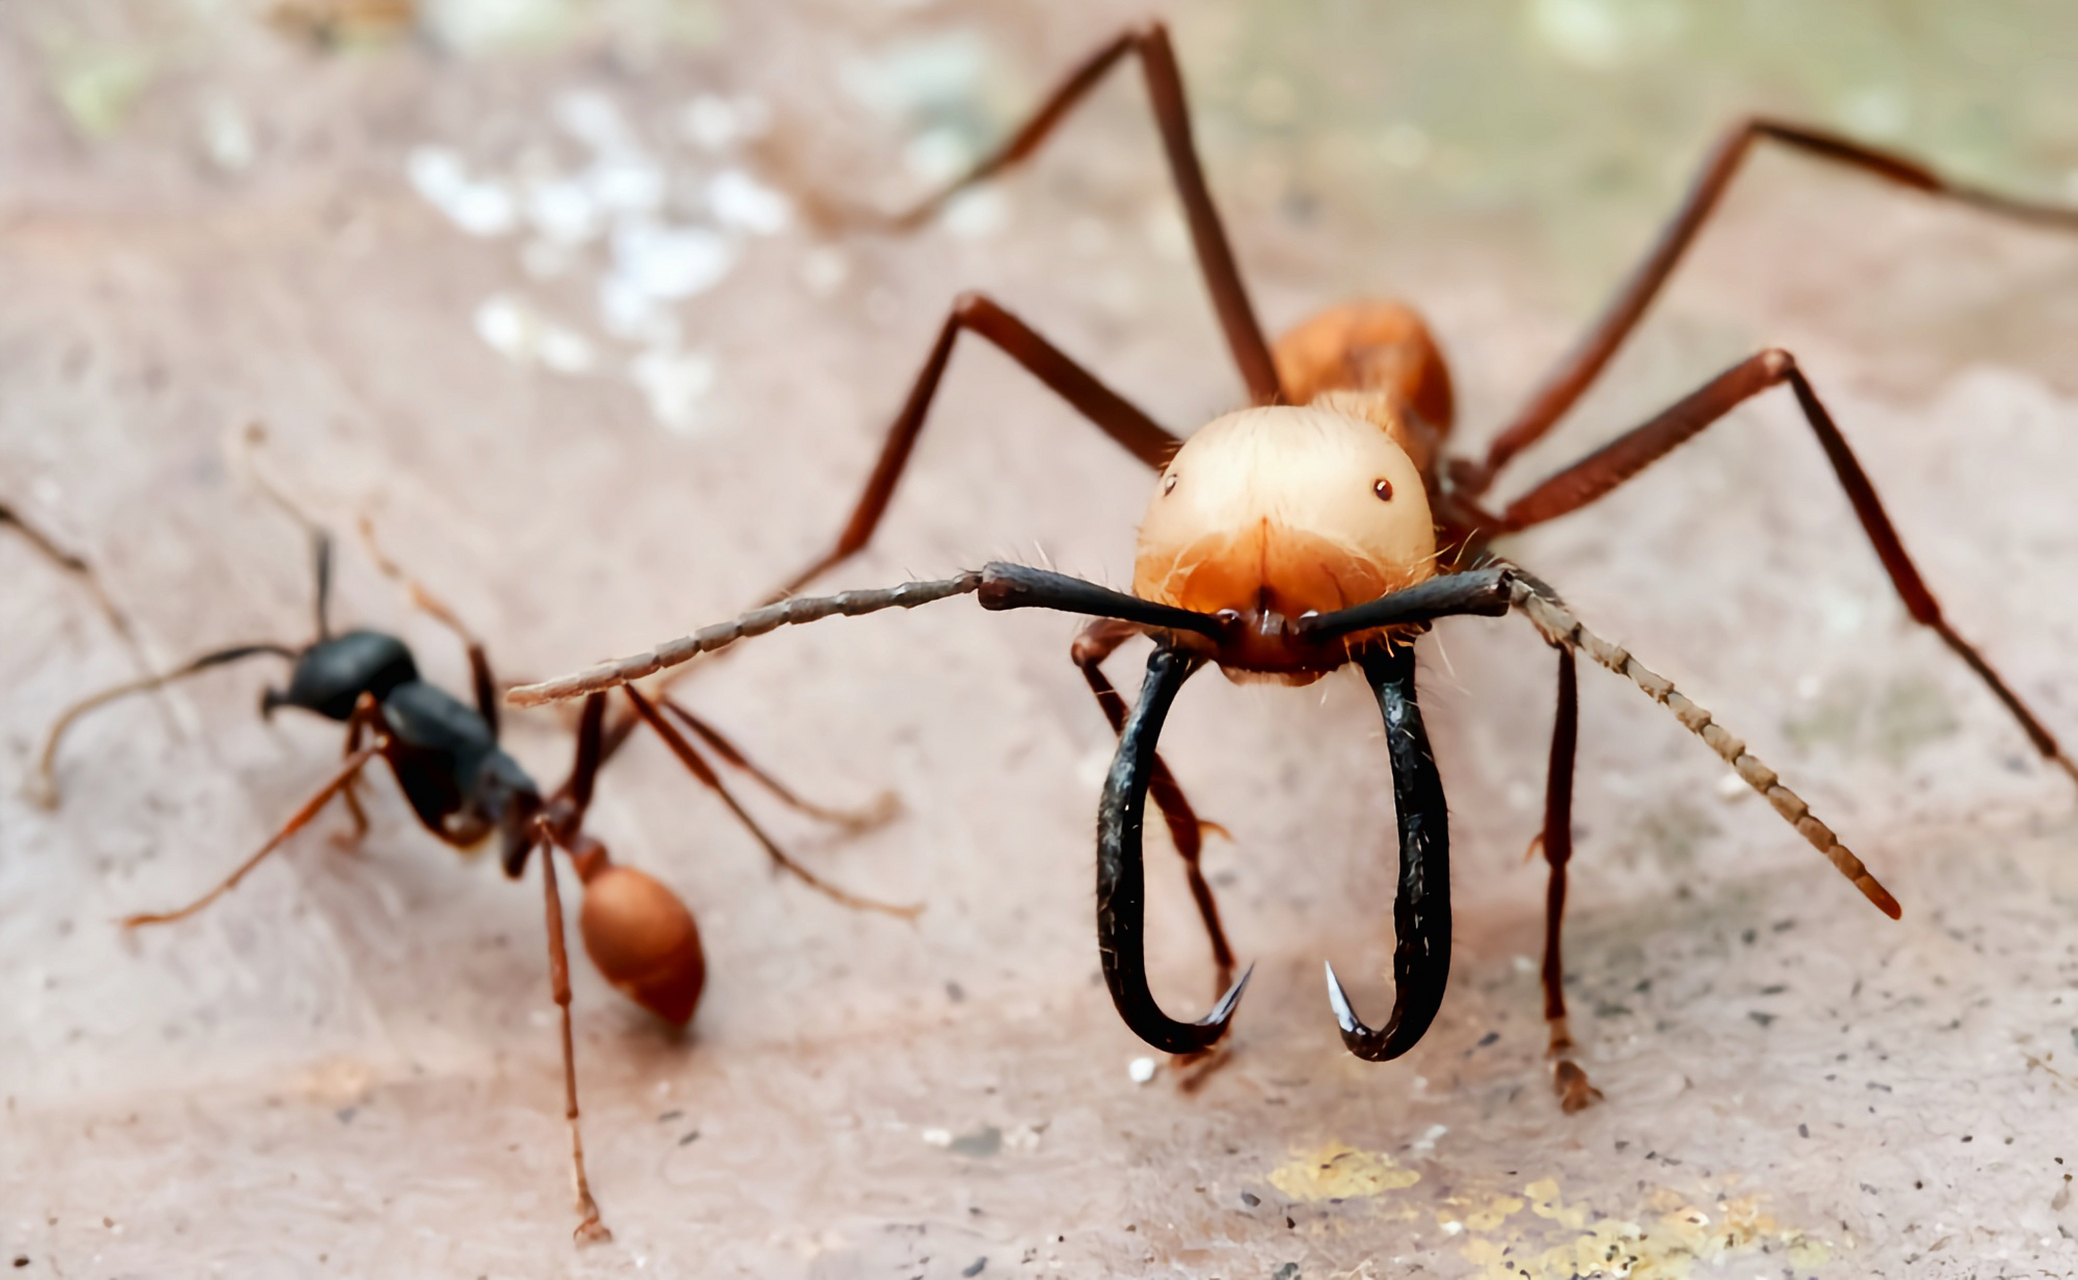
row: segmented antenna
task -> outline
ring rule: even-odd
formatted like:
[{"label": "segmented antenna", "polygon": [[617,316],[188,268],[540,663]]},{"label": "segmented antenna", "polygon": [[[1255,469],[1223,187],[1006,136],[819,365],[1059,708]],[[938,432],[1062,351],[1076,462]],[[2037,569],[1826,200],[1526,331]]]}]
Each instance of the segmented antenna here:
[{"label": "segmented antenna", "polygon": [[1806,801],[1780,782],[1777,774],[1746,749],[1745,743],[1716,723],[1711,713],[1678,691],[1670,680],[1650,670],[1624,649],[1594,634],[1553,595],[1521,574],[1510,574],[1511,603],[1552,643],[1585,653],[1598,664],[1629,679],[1654,700],[1666,706],[1684,726],[1703,740],[1872,903],[1894,920],[1902,915],[1900,905],[1856,856],[1841,843],[1833,831],[1813,815]]},{"label": "segmented antenna", "polygon": [[979,590],[985,576],[976,570],[947,579],[909,582],[889,588],[856,590],[820,597],[793,597],[749,612],[732,621],[710,626],[641,654],[603,663],[579,672],[535,684],[513,687],[506,698],[515,705],[528,706],[578,697],[623,685],[685,662],[701,654],[719,650],[744,638],[760,635],[786,625],[804,624],[835,615],[855,616],[893,608],[908,608]]}]

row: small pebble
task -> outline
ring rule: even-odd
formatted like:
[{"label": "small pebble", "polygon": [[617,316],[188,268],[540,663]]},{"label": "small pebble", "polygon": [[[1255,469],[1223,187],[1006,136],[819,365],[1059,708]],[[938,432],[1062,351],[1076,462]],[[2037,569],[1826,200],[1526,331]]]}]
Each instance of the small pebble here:
[{"label": "small pebble", "polygon": [[1133,1083],[1143,1085],[1153,1081],[1159,1067],[1154,1058],[1144,1056],[1133,1059],[1128,1066],[1128,1074]]}]

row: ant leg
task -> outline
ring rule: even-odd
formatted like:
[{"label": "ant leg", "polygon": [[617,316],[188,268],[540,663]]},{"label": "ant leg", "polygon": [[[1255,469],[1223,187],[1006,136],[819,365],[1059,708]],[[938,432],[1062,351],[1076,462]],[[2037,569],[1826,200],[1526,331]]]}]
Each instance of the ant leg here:
[{"label": "ant leg", "polygon": [[1007,311],[982,294],[962,294],[946,319],[905,404],[892,425],[867,485],[836,545],[772,596],[780,600],[864,548],[883,516],[915,444],[960,332],[965,329],[993,343],[1149,468],[1160,470],[1180,441]]},{"label": "ant leg", "polygon": [[1559,657],[1556,710],[1553,725],[1543,829],[1538,841],[1549,869],[1542,977],[1554,1087],[1564,1113],[1574,1114],[1603,1097],[1571,1055],[1573,1049],[1564,994],[1561,931],[1567,891],[1567,867],[1572,854],[1572,808],[1578,728],[1577,676],[1573,651],[1557,645]]},{"label": "ant leg", "polygon": [[1789,352],[1771,349],[1736,365],[1664,412],[1547,479],[1508,505],[1501,518],[1501,531],[1516,532],[1555,519],[1591,504],[1730,412],[1742,402],[1781,383],[1788,383],[1835,471],[1875,551],[1912,618],[1935,632],[1978,676],[2014,717],[2039,752],[2078,783],[2078,767],[2065,755],[2051,733],[1983,657],[1948,625],[1936,600],[1906,552],[1869,479]]},{"label": "ant leg", "polygon": [[1837,134],[1759,117],[1740,122],[1722,136],[1705,161],[1687,196],[1646,256],[1572,351],[1565,355],[1518,414],[1493,441],[1482,464],[1461,459],[1452,475],[1466,496],[1478,496],[1513,456],[1542,437],[1586,391],[1642,316],[1720,200],[1752,145],[1765,139],[1927,194],[1960,202],[1997,215],[2035,224],[2078,229],[2078,209],[2025,201],[1949,181],[1909,158],[1852,141]]},{"label": "ant leg", "polygon": [[201,897],[185,906],[171,912],[134,914],[120,921],[126,929],[174,922],[194,914],[237,886],[250,871],[276,850],[292,835],[310,822],[334,796],[340,794],[368,763],[382,754],[389,744],[386,734],[381,740],[350,755],[339,770],[253,855],[240,865],[226,880]]},{"label": "ant leg", "polygon": [[298,656],[294,650],[278,644],[261,643],[235,646],[202,655],[169,672],[115,685],[75,702],[64,709],[48,729],[38,760],[36,775],[36,796],[47,807],[55,806],[58,797],[54,776],[55,759],[62,737],[78,719],[93,710],[131,694],[150,691],[206,670],[256,656],[269,655],[293,660]]},{"label": "ant leg", "polygon": [[954,196],[1026,158],[1040,146],[1071,109],[1127,54],[1138,55],[1174,186],[1185,213],[1201,271],[1232,354],[1254,404],[1271,404],[1283,399],[1277,372],[1207,185],[1192,137],[1183,81],[1164,23],[1154,21],[1128,30],[1098,50],[1064,78],[1043,103],[1006,143],[959,179],[889,222],[896,230],[910,230],[928,220]]},{"label": "ant leg", "polygon": [[899,806],[892,792],[883,792],[873,804],[857,810],[830,808],[803,799],[772,775],[748,759],[742,751],[711,725],[671,698],[657,695],[653,700],[676,718],[727,764],[744,772],[784,804],[800,813],[851,832],[865,831],[884,824],[893,817]]},{"label": "ant leg", "polygon": [[149,667],[134,628],[128,617],[107,594],[88,561],[82,555],[67,551],[40,529],[26,520],[9,504],[0,501],[0,525],[13,525],[29,544],[61,570],[78,578],[140,667]]},{"label": "ant leg", "polygon": [[576,1205],[582,1219],[572,1234],[579,1243],[607,1242],[613,1237],[601,1221],[599,1210],[590,1190],[584,1160],[571,1013],[572,995],[561,902],[554,860],[554,840],[546,823],[540,823],[541,845],[551,992],[560,1012],[562,1057],[566,1100],[566,1119],[570,1128]]},{"label": "ant leg", "polygon": [[[348,720],[342,755],[349,758],[361,750],[364,734],[372,730],[379,739],[387,735],[387,725],[372,695],[364,692],[357,700]],[[341,792],[341,797],[349,810],[353,823],[353,832],[337,839],[343,849],[351,850],[358,847],[371,827],[356,793],[357,779],[350,779]]]},{"label": "ant leg", "polygon": [[311,544],[314,574],[314,610],[317,639],[330,639],[329,602],[332,574],[332,542],[329,530],[305,512],[259,465],[256,452],[267,436],[264,424],[256,421],[232,431],[225,438],[224,449],[234,468],[242,470],[249,482],[306,532]]},{"label": "ant leg", "polygon": [[719,777],[680,732],[661,716],[652,702],[632,686],[623,686],[624,692],[640,718],[661,737],[690,773],[713,791],[759,843],[777,867],[840,904],[855,909],[875,911],[910,919],[922,912],[922,904],[904,905],[890,904],[854,895],[828,882],[789,856],[758,824],[726,788]]},{"label": "ant leg", "polygon": [[494,740],[499,730],[496,688],[484,646],[454,612],[386,555],[378,543],[371,518],[364,512],[359,517],[358,528],[366,550],[379,571],[403,588],[411,604],[450,630],[465,646],[472,673],[474,692],[479,712],[489,726]]},{"label": "ant leg", "polygon": [[[1233,953],[1224,932],[1213,891],[1201,871],[1200,858],[1205,830],[1228,834],[1222,826],[1200,819],[1158,751],[1153,757],[1149,791],[1161,813],[1185,866],[1191,892],[1209,941],[1215,965],[1215,994],[1222,993],[1232,984],[1235,963]],[[1142,633],[1135,625],[1102,618],[1083,630],[1070,651],[1116,735],[1124,731],[1128,708],[1100,666],[1125,640]]]}]

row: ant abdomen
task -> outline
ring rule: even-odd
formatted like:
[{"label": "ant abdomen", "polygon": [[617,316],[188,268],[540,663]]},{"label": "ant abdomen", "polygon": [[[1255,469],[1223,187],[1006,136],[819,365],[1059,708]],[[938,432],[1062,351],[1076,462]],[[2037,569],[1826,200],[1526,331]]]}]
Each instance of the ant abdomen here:
[{"label": "ant abdomen", "polygon": [[690,1021],[704,986],[705,962],[698,929],[690,911],[670,889],[648,874],[628,866],[608,865],[586,880],[579,924],[585,948],[598,970],[617,990],[663,1020],[681,1027]]}]

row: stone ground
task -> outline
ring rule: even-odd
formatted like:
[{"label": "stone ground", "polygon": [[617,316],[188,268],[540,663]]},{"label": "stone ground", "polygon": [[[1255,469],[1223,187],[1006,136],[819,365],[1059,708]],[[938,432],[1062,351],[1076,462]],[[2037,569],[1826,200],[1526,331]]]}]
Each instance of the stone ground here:
[{"label": "stone ground", "polygon": [[[2071,793],[1938,642],[1904,618],[1786,396],[1759,402],[1635,487],[1515,548],[1605,630],[1690,689],[1800,787],[1906,904],[1900,924],[1874,913],[1657,709],[1588,668],[1570,988],[1603,1106],[1566,1118],[1548,1096],[1534,966],[1542,877],[1520,857],[1537,817],[1550,663],[1521,623],[1454,622],[1430,642],[1425,701],[1454,803],[1459,945],[1450,999],[1424,1044],[1386,1067],[1341,1052],[1318,979],[1332,956],[1367,1010],[1389,1004],[1390,810],[1374,710],[1347,680],[1313,693],[1195,683],[1169,737],[1179,773],[1234,836],[1208,853],[1239,950],[1258,964],[1229,1066],[1194,1095],[1128,1074],[1141,1049],[1107,1005],[1089,944],[1090,813],[1110,745],[1064,653],[1072,623],[951,606],[774,636],[682,687],[799,788],[835,802],[898,795],[900,818],[855,840],[770,817],[800,855],[857,889],[930,905],[914,926],[848,913],[770,874],[754,844],[652,743],[636,744],[606,777],[593,828],[695,905],[713,972],[694,1032],[670,1037],[579,966],[577,1028],[592,1173],[616,1242],[574,1251],[537,898],[426,837],[382,781],[357,855],[315,831],[196,921],[125,937],[114,918],[186,899],[257,843],[329,768],[331,726],[250,714],[263,671],[229,670],[100,715],[67,744],[56,813],[22,798],[39,734],[67,699],[134,673],[137,659],[74,583],[6,537],[0,677],[0,1249],[25,1276],[372,1274],[1985,1277],[2078,1275],[2069,1179],[2078,1158],[2078,827]],[[952,295],[985,287],[1179,429],[1238,396],[1185,254],[1137,87],[1111,86],[1035,168],[901,241],[833,230],[810,214],[845,199],[893,203],[1001,132],[1061,66],[1140,12],[1131,5],[448,2],[393,30],[375,3],[328,49],[239,5],[25,4],[0,15],[0,495],[94,558],[154,665],[233,639],[306,636],[308,583],[297,533],[222,461],[225,430],[264,419],[271,471],[335,526],[371,511],[386,544],[488,638],[502,673],[541,677],[726,616],[812,556],[831,534]],[[1397,292],[1428,310],[1456,364],[1469,442],[1494,429],[1636,253],[1723,121],[1765,108],[1896,141],[1974,179],[2054,198],[2078,164],[2061,10],[2017,5],[1758,10],[1621,0],[1368,9],[1194,5],[1177,30],[1214,184],[1272,327],[1347,294]],[[1773,155],[1761,158],[1610,380],[1521,474],[1556,465],[1762,344],[1794,349],[1857,447],[1952,616],[2064,735],[2078,737],[2073,513],[2078,247]],[[1016,555],[1122,581],[1147,477],[996,356],[965,350],[878,548],[836,576],[856,586]],[[457,651],[346,542],[336,616],[406,634],[440,680],[463,678]],[[1157,985],[1176,1010],[1207,995],[1180,875],[1153,851]],[[513,714],[511,747],[544,778],[563,768],[563,720]]]}]

